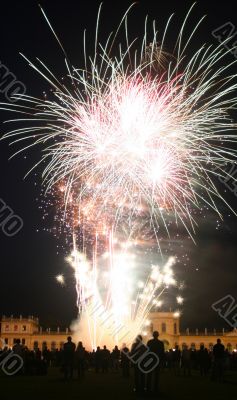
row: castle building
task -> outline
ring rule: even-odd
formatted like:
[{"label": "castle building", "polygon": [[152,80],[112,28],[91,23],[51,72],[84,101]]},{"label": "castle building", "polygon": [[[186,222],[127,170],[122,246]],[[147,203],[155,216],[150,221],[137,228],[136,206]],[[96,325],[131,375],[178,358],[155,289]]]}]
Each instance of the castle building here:
[{"label": "castle building", "polygon": [[[216,332],[215,330],[211,333],[206,330],[203,333],[198,330],[192,332],[186,329],[185,333],[180,333],[180,317],[174,313],[170,312],[151,312],[149,318],[151,323],[150,328],[150,334],[156,330],[160,333],[160,338],[164,343],[166,349],[174,348],[176,344],[182,349],[186,345],[193,348],[199,349],[202,343],[207,349],[211,349],[219,337],[225,347],[230,351],[237,351],[237,329],[227,333],[223,328],[222,332]],[[58,328],[54,331],[49,328],[44,331],[40,326],[39,319],[32,316],[25,318],[21,316],[18,318],[2,316],[0,328],[0,349],[7,346],[11,348],[18,339],[31,350],[39,348],[41,350],[46,347],[51,350],[60,349],[66,341],[69,334],[71,334],[69,329],[62,331]]]}]

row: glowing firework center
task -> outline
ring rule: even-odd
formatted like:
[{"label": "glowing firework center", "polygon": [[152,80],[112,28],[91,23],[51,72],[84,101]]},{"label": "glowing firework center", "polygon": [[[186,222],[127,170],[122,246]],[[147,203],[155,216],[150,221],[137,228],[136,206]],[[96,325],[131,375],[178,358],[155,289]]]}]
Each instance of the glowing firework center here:
[{"label": "glowing firework center", "polygon": [[[149,312],[160,307],[162,303],[160,297],[165,290],[171,285],[176,285],[172,268],[175,262],[174,258],[171,256],[162,268],[157,265],[152,265],[144,281],[138,280],[139,270],[136,265],[136,256],[131,252],[134,246],[133,243],[122,243],[119,247],[119,251],[115,251],[115,245],[110,243],[110,251],[103,253],[100,258],[94,251],[93,262],[89,263],[84,254],[80,253],[75,249],[67,260],[73,268],[76,282],[77,298],[77,303],[80,315],[80,320],[73,325],[74,332],[77,332],[76,336],[86,344],[90,348],[95,348],[99,345],[107,344],[112,345],[116,344],[121,346],[125,343],[130,346],[134,338],[139,332],[146,336],[150,334],[150,329]],[[181,297],[176,301],[180,303]]]}]

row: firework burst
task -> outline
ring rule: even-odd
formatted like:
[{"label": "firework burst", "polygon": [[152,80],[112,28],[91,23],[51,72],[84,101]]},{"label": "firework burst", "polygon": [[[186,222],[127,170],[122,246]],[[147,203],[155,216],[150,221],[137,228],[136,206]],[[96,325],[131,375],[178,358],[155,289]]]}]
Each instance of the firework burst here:
[{"label": "firework burst", "polygon": [[152,43],[147,43],[146,28],[140,51],[135,47],[135,43],[128,43],[123,51],[119,45],[119,55],[111,57],[111,45],[115,46],[115,37],[110,37],[104,46],[96,41],[95,57],[91,59],[85,55],[85,69],[76,69],[67,65],[71,87],[62,85],[42,62],[41,69],[29,62],[52,86],[55,97],[51,100],[39,100],[26,95],[21,98],[22,105],[12,107],[29,118],[30,127],[13,130],[4,136],[21,143],[22,140],[33,139],[32,143],[20,150],[24,150],[35,144],[42,144],[44,148],[42,160],[46,165],[43,175],[47,190],[63,181],[65,188],[65,205],[73,192],[81,214],[91,214],[90,223],[98,224],[103,218],[104,224],[114,228],[125,218],[131,224],[140,217],[148,218],[155,229],[163,222],[167,227],[165,212],[171,212],[189,229],[194,227],[192,211],[205,203],[218,212],[215,199],[222,198],[215,185],[215,176],[226,177],[225,163],[236,159],[236,152],[230,144],[237,141],[233,131],[236,127],[229,114],[236,104],[235,90],[237,86],[234,75],[225,75],[230,65],[221,63],[228,52],[219,46],[215,48],[202,46],[189,59],[184,55],[192,35],[186,43],[182,43],[183,25],[172,57],[165,50],[165,35],[161,38],[159,46],[156,29]]}]

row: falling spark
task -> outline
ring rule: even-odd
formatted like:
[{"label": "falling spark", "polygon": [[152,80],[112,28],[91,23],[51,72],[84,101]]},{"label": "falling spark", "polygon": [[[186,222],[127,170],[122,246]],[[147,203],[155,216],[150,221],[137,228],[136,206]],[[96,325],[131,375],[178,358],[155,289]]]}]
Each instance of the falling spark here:
[{"label": "falling spark", "polygon": [[184,300],[181,296],[178,296],[176,299],[178,304],[183,304]]},{"label": "falling spark", "polygon": [[105,46],[98,42],[98,31],[96,37],[94,58],[87,58],[85,49],[85,69],[72,68],[67,61],[67,72],[73,87],[62,85],[41,61],[39,67],[28,60],[30,65],[52,85],[53,92],[52,99],[37,99],[27,95],[21,96],[18,106],[6,104],[1,106],[19,112],[29,127],[15,129],[3,136],[20,143],[28,139],[34,141],[23,147],[22,151],[36,144],[41,144],[44,149],[41,161],[46,165],[42,174],[48,190],[63,181],[64,201],[70,207],[72,192],[76,195],[79,212],[79,224],[90,226],[104,225],[104,230],[119,227],[125,218],[132,225],[139,219],[147,218],[156,231],[162,221],[168,231],[166,212],[174,213],[176,219],[181,221],[191,235],[195,225],[193,210],[205,204],[220,214],[215,200],[223,199],[215,184],[216,177],[227,179],[226,163],[236,160],[236,150],[231,143],[237,143],[236,124],[231,121],[230,111],[235,108],[237,102],[235,91],[237,87],[236,76],[227,72],[234,62],[222,62],[229,51],[219,44],[216,48],[201,46],[189,58],[185,52],[201,21],[194,28],[187,42],[183,42],[183,31],[189,27],[187,23],[182,26],[175,49],[170,56],[165,49],[165,36],[170,23],[170,17],[159,47],[156,27],[152,43],[147,43],[147,25],[141,48],[137,49],[134,43],[128,43],[123,50],[118,45],[119,55],[113,57],[109,49],[116,44],[116,36],[110,36]]},{"label": "falling spark", "polygon": [[133,244],[132,242],[128,248],[123,242],[118,245],[119,249],[116,250],[113,241],[113,237],[111,234],[108,246],[109,250],[106,254],[99,257],[95,249],[93,255],[93,262],[89,262],[85,255],[74,249],[71,255],[67,260],[73,269],[76,284],[77,298],[77,304],[79,311],[79,323],[73,330],[80,333],[80,339],[93,349],[105,343],[113,345],[120,344],[121,339],[126,332],[126,344],[131,343],[136,335],[142,332],[147,335],[147,331],[151,324],[149,317],[151,311],[154,311],[163,305],[160,298],[167,289],[167,280],[171,286],[176,284],[172,267],[175,265],[175,258],[171,256],[163,266],[151,265],[150,272],[146,272],[147,277],[145,282],[136,282],[137,269],[136,264],[136,258],[131,251]]},{"label": "falling spark", "polygon": [[63,286],[65,283],[65,279],[63,275],[61,274],[57,275],[56,278],[57,282]]}]

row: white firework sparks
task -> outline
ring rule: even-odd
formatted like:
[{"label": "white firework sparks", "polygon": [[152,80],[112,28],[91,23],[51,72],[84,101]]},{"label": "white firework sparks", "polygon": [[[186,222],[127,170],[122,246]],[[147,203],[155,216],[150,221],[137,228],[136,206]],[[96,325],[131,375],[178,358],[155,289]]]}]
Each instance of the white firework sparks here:
[{"label": "white firework sparks", "polygon": [[56,276],[56,279],[59,284],[63,286],[64,284],[65,286],[65,279],[63,275],[61,274],[60,274]]},{"label": "white firework sparks", "polygon": [[[136,224],[146,221],[156,234],[161,223],[168,229],[166,214],[171,212],[177,221],[181,221],[191,235],[194,230],[194,209],[198,209],[205,204],[220,214],[216,200],[224,200],[215,185],[216,177],[228,178],[226,167],[227,162],[236,162],[236,125],[231,118],[231,111],[236,108],[236,75],[229,72],[236,61],[228,62],[226,56],[231,52],[220,45],[216,47],[201,45],[189,57],[186,52],[201,21],[194,28],[187,41],[183,43],[183,31],[188,26],[186,17],[173,51],[166,52],[166,35],[171,19],[167,23],[163,37],[159,40],[155,25],[152,42],[148,42],[146,23],[141,47],[136,46],[137,41],[128,42],[126,13],[124,17],[126,44],[116,46],[116,36],[110,35],[104,46],[98,40],[98,29],[96,34],[94,58],[87,57],[85,48],[85,68],[77,69],[66,62],[69,84],[62,84],[52,72],[39,60],[39,66],[27,61],[53,88],[50,99],[39,99],[24,94],[17,105],[2,104],[2,108],[20,113],[21,118],[13,120],[30,124],[26,127],[13,129],[3,137],[12,139],[12,143],[30,142],[14,154],[39,144],[43,147],[43,157],[33,168],[43,162],[46,166],[43,172],[43,179],[47,190],[56,187],[63,193],[64,206],[72,209],[73,223],[91,234],[102,232],[108,236],[108,232],[122,233],[125,223],[131,228],[127,236],[131,237]],[[138,282],[138,295],[132,300],[128,268],[133,262],[127,259],[127,241],[123,254],[114,254],[112,244],[108,252],[109,264],[107,294],[104,301],[100,292],[97,250],[95,245],[91,263],[78,250],[74,239],[74,251],[69,260],[75,274],[78,307],[83,316],[86,328],[85,336],[89,337],[93,349],[108,333],[106,328],[99,328],[100,316],[91,313],[87,305],[102,306],[104,313],[111,312],[116,322],[116,333],[120,326],[126,326],[133,337],[149,325],[148,314],[152,307],[159,307],[163,304],[158,295],[169,286],[176,284],[172,269],[174,259],[170,258],[162,270],[154,265],[146,282]],[[124,288],[124,296],[121,301],[120,286]],[[181,312],[177,310],[173,316],[178,318]],[[182,304],[183,298],[177,297],[177,303]]]},{"label": "white firework sparks", "polygon": [[184,24],[181,29],[175,49],[171,57],[165,50],[165,36],[170,19],[158,46],[157,33],[155,29],[152,43],[148,44],[146,29],[141,48],[137,50],[134,43],[127,43],[125,49],[118,47],[118,55],[112,58],[110,49],[116,38],[110,37],[104,46],[96,41],[94,59],[85,58],[86,69],[76,69],[67,65],[72,88],[62,85],[42,62],[41,69],[29,62],[53,87],[55,97],[51,100],[39,100],[26,95],[21,98],[22,105],[13,106],[14,110],[27,115],[26,122],[29,116],[30,127],[12,130],[5,137],[16,137],[15,142],[33,138],[33,143],[23,149],[36,144],[45,145],[42,160],[47,163],[43,176],[48,188],[63,181],[65,188],[65,200],[67,204],[71,191],[75,191],[80,213],[90,204],[95,224],[103,217],[110,226],[115,228],[124,216],[133,223],[140,216],[148,217],[155,228],[162,220],[166,226],[165,212],[170,211],[189,229],[194,224],[192,210],[199,207],[204,203],[219,212],[214,200],[222,198],[215,185],[215,176],[225,178],[228,174],[225,169],[226,162],[236,160],[236,151],[231,144],[237,137],[233,132],[237,125],[231,121],[229,112],[236,106],[236,76],[227,73],[231,64],[222,63],[228,51],[220,46],[214,48],[203,45],[188,59],[185,53],[199,22],[187,42],[182,42]]},{"label": "white firework sparks", "polygon": [[149,313],[153,310],[157,309],[161,306],[162,302],[160,298],[169,286],[176,286],[176,282],[172,268],[175,263],[175,258],[171,256],[163,266],[153,265],[147,277],[146,281],[136,285],[136,275],[137,275],[135,255],[129,251],[123,243],[120,244],[120,251],[115,251],[112,242],[109,246],[109,251],[104,253],[100,259],[94,250],[93,263],[89,262],[84,254],[80,254],[75,248],[67,260],[74,270],[74,275],[76,283],[77,299],[77,304],[79,311],[79,323],[72,329],[80,335],[80,339],[92,349],[102,345],[104,343],[112,345],[118,344],[122,345],[126,335],[126,343],[130,345],[136,335],[142,332],[146,336],[150,331]]}]

